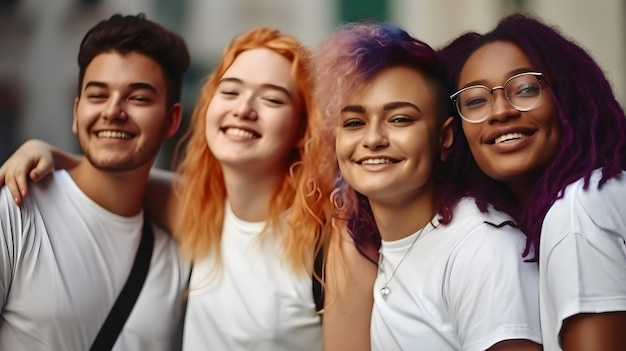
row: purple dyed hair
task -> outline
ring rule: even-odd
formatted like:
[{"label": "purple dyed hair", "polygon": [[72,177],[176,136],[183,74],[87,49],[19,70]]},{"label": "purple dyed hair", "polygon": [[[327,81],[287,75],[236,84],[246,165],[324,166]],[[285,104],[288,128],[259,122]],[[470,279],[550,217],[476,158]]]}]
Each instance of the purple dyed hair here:
[{"label": "purple dyed hair", "polygon": [[[445,87],[443,70],[436,53],[429,45],[411,36],[398,26],[385,23],[350,23],[340,26],[335,33],[324,41],[314,55],[313,60],[315,67],[315,96],[323,108],[323,123],[321,136],[332,146],[333,155],[328,155],[329,159],[336,161],[334,153],[335,135],[341,108],[353,92],[387,67],[404,66],[415,69],[423,74],[434,93],[440,124],[452,113],[447,91]],[[353,234],[357,247],[379,246],[380,238],[366,197],[356,192],[339,176],[334,200],[342,216],[349,219],[348,227]],[[445,184],[458,184],[448,177],[454,174],[445,171],[445,165],[436,165],[435,176],[437,183],[437,208],[444,224],[452,220],[452,210],[462,195]]]},{"label": "purple dyed hair", "polygon": [[590,175],[595,169],[603,168],[600,187],[610,178],[618,176],[626,166],[626,118],[622,108],[615,98],[610,84],[601,68],[583,48],[563,36],[558,30],[543,23],[539,20],[523,14],[515,14],[502,19],[495,29],[486,34],[466,33],[455,40],[438,53],[447,71],[447,84],[450,92],[457,90],[459,75],[466,61],[473,52],[484,45],[496,41],[509,41],[521,48],[529,58],[534,69],[546,75],[551,87],[550,92],[555,103],[562,129],[562,139],[556,155],[537,182],[532,193],[526,203],[520,205],[512,194],[502,184],[490,179],[479,170],[471,155],[468,144],[460,128],[455,137],[455,149],[450,151],[458,155],[459,163],[469,175],[474,190],[486,195],[497,206],[512,213],[517,219],[519,227],[524,231],[528,238],[525,254],[532,253],[538,258],[541,226],[546,213],[555,201],[563,196],[566,186],[581,178],[585,180],[585,189],[589,186]]}]

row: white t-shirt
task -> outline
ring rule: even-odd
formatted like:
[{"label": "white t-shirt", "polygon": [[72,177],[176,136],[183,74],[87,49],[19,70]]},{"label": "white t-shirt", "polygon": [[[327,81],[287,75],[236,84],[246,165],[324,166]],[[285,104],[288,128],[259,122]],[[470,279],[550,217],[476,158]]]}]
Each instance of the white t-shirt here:
[{"label": "white t-shirt", "polygon": [[[15,205],[6,186],[0,192],[0,350],[83,351],[88,350],[106,318],[129,275],[141,237],[143,214],[127,217],[118,216],[102,208],[83,193],[66,171],[57,171],[37,184],[31,184],[29,194],[20,208]],[[180,318],[181,306],[180,293],[185,289],[188,276],[188,265],[179,261],[175,242],[164,232],[153,225],[155,237],[154,249],[149,272],[139,297],[113,349],[117,351],[158,350],[168,351],[180,349],[172,345]]]},{"label": "white t-shirt", "polygon": [[542,226],[540,248],[540,285],[541,319],[545,350],[561,350],[558,338],[564,319],[582,313],[597,313],[619,311],[626,311],[626,172],[621,172],[621,179],[613,178],[609,180],[598,190],[598,184],[601,177],[601,170],[596,170],[592,175],[588,189],[583,189],[584,180],[580,179],[567,187],[563,198],[556,201],[547,213]]},{"label": "white t-shirt", "polygon": [[[447,225],[441,225],[436,218],[423,231],[399,267],[400,262],[418,233],[396,241],[382,242],[379,272],[374,285],[374,305],[371,327],[372,349],[388,351],[399,350],[450,350],[483,351],[499,341],[511,339],[528,339],[541,344],[538,293],[538,268],[536,263],[524,262],[522,255],[525,245],[525,238],[520,231],[508,225],[503,225],[499,228],[485,222],[500,225],[511,219],[507,216],[490,208],[489,213],[481,213],[471,199],[463,199],[455,209],[452,222]],[[396,273],[388,284],[391,293],[384,299],[380,291],[397,266]]]},{"label": "white t-shirt", "polygon": [[183,349],[188,351],[205,350],[259,350],[278,351],[307,350],[318,351],[322,350],[321,318],[316,312],[312,291],[312,279],[310,274],[295,275],[281,253],[280,241],[275,239],[270,232],[264,233],[263,240],[259,238],[265,222],[250,223],[237,218],[227,205],[225,216],[221,246],[222,252],[222,265],[214,279],[210,279],[213,271],[213,260],[208,258],[194,263],[190,286],[190,292],[185,322]]}]

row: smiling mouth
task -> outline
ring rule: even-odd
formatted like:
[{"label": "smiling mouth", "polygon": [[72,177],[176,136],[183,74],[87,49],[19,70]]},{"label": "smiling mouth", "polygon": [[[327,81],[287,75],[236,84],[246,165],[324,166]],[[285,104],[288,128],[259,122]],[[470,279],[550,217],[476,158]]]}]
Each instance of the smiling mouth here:
[{"label": "smiling mouth", "polygon": [[123,139],[127,140],[132,138],[134,136],[130,134],[125,132],[117,131],[113,131],[107,130],[105,131],[101,131],[96,134],[100,138],[119,139]]},{"label": "smiling mouth", "polygon": [[254,139],[260,138],[260,135],[249,131],[237,128],[232,127],[222,128],[223,133],[230,136],[233,136],[241,138]]},{"label": "smiling mouth", "polygon": [[531,135],[530,133],[528,134],[517,132],[513,132],[515,133],[510,133],[504,134],[494,139],[491,143],[492,144],[496,144],[510,142],[525,138]]},{"label": "smiling mouth", "polygon": [[374,159],[366,159],[359,162],[358,163],[362,165],[371,165],[390,164],[398,162],[396,161],[391,159],[385,158],[376,158]]}]

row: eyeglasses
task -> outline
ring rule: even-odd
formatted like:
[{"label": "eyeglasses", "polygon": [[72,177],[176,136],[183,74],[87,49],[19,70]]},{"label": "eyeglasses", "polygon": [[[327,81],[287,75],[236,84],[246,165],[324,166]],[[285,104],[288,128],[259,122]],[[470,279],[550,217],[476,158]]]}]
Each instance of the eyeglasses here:
[{"label": "eyeglasses", "polygon": [[486,120],[492,109],[494,97],[492,96],[495,90],[502,89],[507,100],[515,109],[522,112],[532,110],[540,100],[541,90],[542,73],[532,72],[525,72],[511,77],[501,86],[497,86],[490,89],[483,85],[476,85],[467,87],[460,90],[450,96],[460,115],[465,121],[472,123],[480,123]]}]

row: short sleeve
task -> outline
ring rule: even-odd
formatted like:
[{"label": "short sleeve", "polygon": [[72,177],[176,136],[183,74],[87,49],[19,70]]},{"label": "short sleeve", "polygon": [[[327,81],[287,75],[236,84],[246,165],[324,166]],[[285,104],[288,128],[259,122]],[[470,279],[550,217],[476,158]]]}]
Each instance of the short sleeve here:
[{"label": "short sleeve", "polygon": [[531,262],[525,262],[522,256],[526,238],[516,229],[509,226],[498,228],[486,223],[475,228],[459,244],[451,257],[446,274],[446,281],[444,285],[444,295],[453,324],[459,336],[463,350],[484,350],[501,341],[512,339],[527,339],[541,344],[541,335],[539,318],[538,281],[538,264]]},{"label": "short sleeve", "polygon": [[554,247],[546,258],[544,283],[546,287],[547,296],[555,310],[560,321],[579,313],[599,313],[613,311],[626,311],[626,245],[622,237],[599,230],[593,230],[589,228],[585,233],[569,233]]},{"label": "short sleeve", "polygon": [[11,284],[15,266],[16,240],[14,240],[15,232],[19,227],[20,210],[18,206],[14,204],[9,192],[5,186],[0,189],[0,310],[2,310],[6,304]]},{"label": "short sleeve", "polygon": [[598,185],[603,174],[597,169],[590,178],[589,184],[586,188],[582,179],[568,186],[563,197],[555,202],[548,212],[544,221],[541,234],[540,253],[542,320],[546,337],[556,339],[565,319],[580,313],[599,313],[617,311],[626,311],[626,207],[623,202],[626,197],[626,172],[608,180],[602,187]]}]

